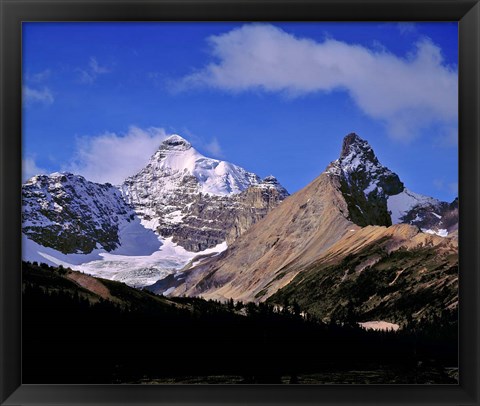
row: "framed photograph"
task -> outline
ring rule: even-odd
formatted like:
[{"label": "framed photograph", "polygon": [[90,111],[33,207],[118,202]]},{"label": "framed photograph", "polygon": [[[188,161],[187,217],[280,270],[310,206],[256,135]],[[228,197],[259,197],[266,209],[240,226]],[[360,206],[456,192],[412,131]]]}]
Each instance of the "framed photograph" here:
[{"label": "framed photograph", "polygon": [[88,1],[0,0],[2,28],[1,63],[1,340],[0,397],[2,405],[37,404],[411,404],[479,405],[479,214],[480,158],[479,97],[480,7],[477,1],[281,1]]}]

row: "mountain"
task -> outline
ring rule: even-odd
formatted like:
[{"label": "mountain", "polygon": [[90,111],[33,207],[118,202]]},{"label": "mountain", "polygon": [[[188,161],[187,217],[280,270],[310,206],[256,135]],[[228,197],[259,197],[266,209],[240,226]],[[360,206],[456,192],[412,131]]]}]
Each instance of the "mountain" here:
[{"label": "mountain", "polygon": [[441,202],[436,199],[415,193],[406,188],[397,175],[380,163],[370,145],[353,132],[344,137],[340,158],[330,164],[325,171],[339,177],[341,185],[341,191],[347,203],[349,212],[349,219],[360,226],[373,225],[389,226],[393,224],[408,223],[435,234],[445,236],[458,228],[458,200],[451,203]]},{"label": "mountain", "polygon": [[134,220],[136,216],[133,210],[123,199],[119,190],[110,184],[99,184],[88,181],[81,176],[65,173],[54,173],[50,175],[40,175],[32,177],[22,187],[22,231],[31,240],[43,246],[53,248],[65,254],[74,253],[88,253],[97,248],[101,248],[107,251],[111,251],[119,246],[119,227]]},{"label": "mountain", "polygon": [[[305,273],[335,265],[348,276],[351,272],[347,267],[353,260],[347,256],[363,260],[369,267],[376,263],[376,257],[371,253],[372,247],[382,250],[381,258],[391,255],[408,256],[412,258],[408,266],[422,273],[418,268],[425,255],[435,255],[443,248],[446,255],[437,257],[435,267],[452,273],[458,263],[456,242],[432,235],[433,229],[448,219],[439,218],[450,209],[448,221],[453,229],[458,221],[455,201],[452,205],[408,191],[396,174],[380,164],[369,144],[355,134],[349,134],[344,139],[339,160],[333,161],[321,175],[302,190],[287,198],[283,203],[254,225],[222,253],[163,281],[158,282],[150,288],[159,294],[167,290],[169,294],[199,296],[206,298],[264,301],[283,288],[290,292],[291,283],[298,284]],[[455,274],[448,286],[441,285],[439,289],[447,288],[449,299],[456,294]],[[434,221],[428,225],[430,234],[421,232],[417,224],[428,220]],[[340,256],[340,249],[344,247],[355,246],[356,250]],[[322,283],[320,278],[315,278],[305,289],[317,289],[315,283]],[[321,300],[317,297],[305,295],[308,300]],[[399,282],[394,289],[401,293]],[[416,273],[409,282],[415,284]],[[393,267],[389,272],[397,272],[399,268]],[[353,283],[353,289],[362,287]],[[423,247],[431,247],[427,253]],[[323,275],[319,270],[315,275]]]},{"label": "mountain", "polygon": [[344,137],[340,158],[330,164],[326,170],[327,174],[337,177],[340,182],[340,190],[348,206],[348,218],[353,222],[361,226],[372,225],[383,225],[388,226],[392,224],[392,218],[389,212],[388,203],[389,196],[401,194],[405,188],[397,175],[385,167],[381,165],[368,142],[362,139],[357,135],[353,133]]},{"label": "mountain", "polygon": [[145,168],[127,180],[119,187],[125,199],[142,219],[145,226],[152,229],[165,238],[172,237],[172,241],[189,251],[198,252],[225,242],[230,243],[284,199],[289,194],[273,176],[262,179],[240,167],[227,162],[205,157],[195,150],[189,142],[177,135],[173,135],[164,140]]},{"label": "mountain", "polygon": [[60,265],[104,278],[122,281],[136,287],[150,285],[183,267],[198,254],[202,256],[214,255],[233,242],[236,238],[280,203],[289,194],[272,175],[262,180],[258,176],[230,163],[204,157],[180,136],[174,135],[165,139],[144,169],[118,187],[91,182],[80,176],[68,173],[34,176],[22,186],[23,259],[31,261],[44,262],[50,265]]},{"label": "mountain", "polygon": [[[207,259],[197,266],[178,275],[181,279],[178,287],[172,291],[172,295],[189,295],[220,299],[255,300],[260,297],[268,290],[271,294],[288,283],[298,268],[309,263],[351,229],[360,228],[348,220],[348,207],[340,190],[340,178],[324,173],[303,189],[285,199],[280,205],[251,227],[221,254],[211,259]],[[151,288],[159,294],[167,287],[161,282]]]}]

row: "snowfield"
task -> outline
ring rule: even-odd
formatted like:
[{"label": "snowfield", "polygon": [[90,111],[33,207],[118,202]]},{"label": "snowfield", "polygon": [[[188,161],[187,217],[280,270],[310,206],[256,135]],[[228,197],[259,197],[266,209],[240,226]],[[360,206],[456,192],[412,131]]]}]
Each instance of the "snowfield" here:
[{"label": "snowfield", "polygon": [[102,249],[96,249],[88,254],[64,254],[52,248],[44,247],[29,239],[26,235],[22,235],[23,260],[33,262],[42,262],[54,266],[62,266],[94,276],[122,282],[134,287],[140,288],[150,285],[167,276],[176,273],[197,255],[216,253],[224,250],[228,247],[225,242],[214,247],[200,252],[190,252],[172,242],[171,238],[164,239],[145,227],[137,219],[132,222],[123,224],[119,231],[120,245],[115,251],[107,252]]}]

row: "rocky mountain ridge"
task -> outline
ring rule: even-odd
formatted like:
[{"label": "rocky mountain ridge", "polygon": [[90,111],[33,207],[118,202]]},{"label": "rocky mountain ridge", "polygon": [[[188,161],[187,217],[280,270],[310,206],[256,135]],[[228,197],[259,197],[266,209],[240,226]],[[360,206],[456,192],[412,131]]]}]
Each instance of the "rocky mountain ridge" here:
[{"label": "rocky mountain ridge", "polygon": [[[102,277],[128,281],[133,286],[146,286],[157,280],[149,289],[158,294],[261,302],[269,300],[279,306],[286,300],[295,300],[311,312],[327,320],[339,312],[349,311],[348,297],[366,280],[378,288],[377,297],[357,297],[355,304],[363,321],[370,317],[383,317],[391,322],[403,322],[409,310],[420,316],[436,309],[426,303],[430,299],[438,308],[456,307],[458,251],[455,238],[458,225],[458,200],[448,203],[409,191],[396,174],[381,164],[369,144],[354,133],[344,139],[339,159],[332,162],[321,175],[291,197],[273,176],[263,179],[232,164],[204,157],[180,136],[171,136],[164,141],[145,168],[119,186],[95,184],[75,175],[59,173],[34,177],[23,186],[23,229],[25,236],[35,242],[35,258],[51,258],[54,264],[80,264],[78,269]],[[403,303],[402,292],[408,293],[409,309],[394,315],[391,303]],[[41,252],[41,245],[75,257],[59,256],[47,250]],[[84,265],[80,256],[88,253],[92,259]],[[425,303],[418,310],[412,304],[418,299]],[[319,305],[319,296],[330,298]]]},{"label": "rocky mountain ridge", "polygon": [[[458,222],[458,206],[456,202],[450,204],[409,191],[396,174],[380,164],[369,144],[355,134],[349,134],[344,140],[339,160],[332,162],[320,176],[300,191],[291,196],[254,225],[224,252],[151,287],[154,292],[161,293],[168,290],[168,294],[194,296],[224,300],[263,301],[286,289],[312,267],[321,268],[329,261],[327,254],[333,255],[343,247],[356,246],[358,251],[335,256],[335,263],[345,272],[342,264],[349,267],[348,256],[364,255],[367,267],[375,266],[375,257],[369,254],[369,244],[376,244],[387,247],[383,255],[387,257],[392,254],[414,258],[407,264],[413,271],[425,256],[438,254],[442,246],[447,247],[444,255],[436,258],[439,262],[431,266],[450,272],[455,269],[458,259],[455,238],[443,238],[432,234],[443,234],[434,230],[450,222],[452,230]],[[456,293],[454,272],[447,288],[448,307]],[[423,232],[419,229],[421,224],[430,227]],[[432,220],[430,224],[425,223],[427,219]],[[429,247],[428,253],[422,247]],[[412,245],[409,240],[418,242]],[[444,289],[443,284],[437,289]]]},{"label": "rocky mountain ridge", "polygon": [[205,157],[196,151],[189,142],[177,135],[172,135],[164,140],[145,168],[118,187],[107,184],[101,185],[87,180],[81,176],[67,173],[34,176],[22,186],[22,223],[24,235],[42,246],[53,248],[64,254],[87,254],[98,248],[110,252],[120,246],[119,228],[132,220],[141,221],[143,227],[154,230],[161,239],[171,238],[173,242],[191,252],[203,251],[225,242],[230,243],[287,197],[288,193],[272,175],[262,180],[258,176],[230,163]]}]

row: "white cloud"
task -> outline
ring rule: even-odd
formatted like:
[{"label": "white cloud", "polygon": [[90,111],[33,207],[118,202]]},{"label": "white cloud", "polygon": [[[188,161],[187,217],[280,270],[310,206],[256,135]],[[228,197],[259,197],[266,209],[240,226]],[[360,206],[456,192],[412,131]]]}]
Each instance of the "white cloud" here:
[{"label": "white cloud", "polygon": [[[418,135],[419,130],[436,123],[455,126],[457,118],[457,72],[444,64],[440,48],[426,38],[418,42],[413,53],[403,58],[378,48],[374,50],[328,38],[322,42],[296,37],[274,26],[262,24],[248,24],[224,34],[208,38],[212,53],[216,61],[182,79],[177,85],[178,90],[185,90],[193,87],[206,86],[233,92],[240,92],[254,89],[272,92],[280,92],[293,97],[315,92],[346,91],[359,107],[367,116],[385,123],[389,134],[396,139],[409,140]],[[342,119],[340,111],[338,119]]]},{"label": "white cloud", "polygon": [[129,176],[133,175],[142,169],[167,135],[163,129],[157,128],[142,129],[132,126],[126,134],[107,133],[94,137],[78,137],[77,142],[77,149],[72,163],[66,165],[63,169],[83,176],[92,182],[120,184]]},{"label": "white cloud", "polygon": [[32,88],[27,86],[23,86],[23,99],[25,103],[33,103],[52,104],[54,101],[54,97],[52,93],[49,88],[45,87],[40,90]]},{"label": "white cloud", "polygon": [[221,147],[220,144],[216,138],[213,138],[210,143],[205,144],[204,149],[215,157],[220,158],[218,157],[223,157],[223,152]]},{"label": "white cloud", "polygon": [[33,176],[47,173],[47,170],[46,170],[42,168],[38,167],[33,157],[27,157],[22,159],[22,182],[24,182],[29,179]]},{"label": "white cloud", "polygon": [[80,74],[80,80],[82,83],[89,84],[93,83],[97,79],[99,75],[105,74],[111,71],[107,68],[98,64],[97,58],[91,57],[89,61],[88,68],[84,69],[77,69]]}]

